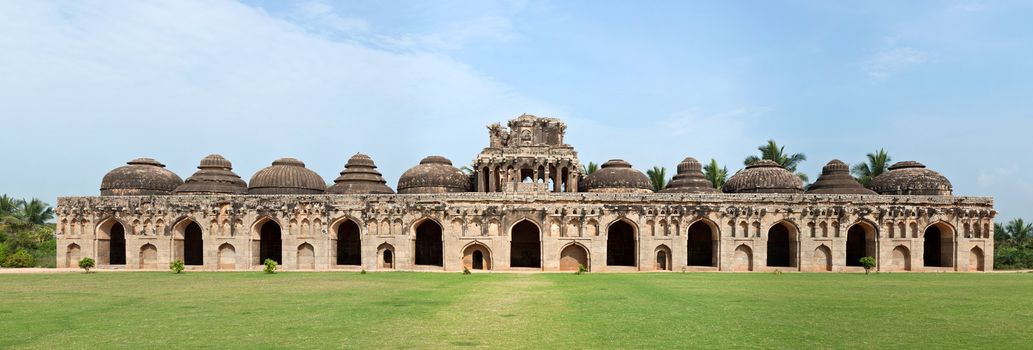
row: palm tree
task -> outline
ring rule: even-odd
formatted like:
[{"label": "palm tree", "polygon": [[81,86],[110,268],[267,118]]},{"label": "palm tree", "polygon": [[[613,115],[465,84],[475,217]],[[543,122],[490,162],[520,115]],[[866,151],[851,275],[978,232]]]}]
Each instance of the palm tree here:
[{"label": "palm tree", "polygon": [[775,140],[768,140],[767,144],[757,147],[761,153],[760,157],[749,155],[743,162],[747,166],[758,160],[763,159],[772,160],[791,172],[793,172],[805,183],[809,182],[807,175],[801,172],[796,171],[797,167],[801,162],[806,160],[806,155],[802,153],[788,154],[784,153],[784,146],[779,147]]},{"label": "palm tree", "polygon": [[590,161],[587,165],[582,165],[582,176],[586,176],[591,174],[598,170],[599,168],[598,164],[595,163]]},{"label": "palm tree", "polygon": [[862,163],[854,165],[851,169],[852,173],[859,182],[866,187],[870,186],[872,179],[886,171],[891,161],[891,158],[885,150],[880,148],[877,152],[867,154],[868,163]]},{"label": "palm tree", "polygon": [[646,172],[648,176],[654,192],[659,192],[665,188],[667,184],[666,169],[663,167],[654,166],[654,167]]},{"label": "palm tree", "polygon": [[1007,240],[1016,245],[1022,245],[1032,238],[1033,234],[1033,223],[1029,224],[1025,223],[1023,219],[1019,218],[1010,221],[1002,228],[1006,236]]},{"label": "palm tree", "polygon": [[19,205],[19,201],[5,194],[0,195],[0,215],[12,215],[16,212]]},{"label": "palm tree", "polygon": [[43,225],[54,218],[54,210],[46,203],[37,198],[34,198],[30,201],[21,201],[20,209],[18,214],[24,222],[34,225]]},{"label": "palm tree", "polygon": [[716,189],[720,190],[723,186],[728,176],[728,171],[727,167],[720,167],[715,159],[711,159],[711,162],[707,165],[703,167],[704,176],[712,185]]},{"label": "palm tree", "polygon": [[464,174],[465,174],[469,175],[474,173],[473,169],[468,166],[465,165],[459,168]]}]

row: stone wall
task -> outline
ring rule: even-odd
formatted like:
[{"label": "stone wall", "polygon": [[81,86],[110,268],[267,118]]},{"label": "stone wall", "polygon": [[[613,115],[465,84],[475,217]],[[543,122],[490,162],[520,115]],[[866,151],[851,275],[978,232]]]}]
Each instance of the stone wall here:
[{"label": "stone wall", "polygon": [[[847,266],[848,234],[854,226],[854,252],[876,257],[881,271],[974,271],[993,268],[993,199],[981,197],[742,194],[691,194],[543,193],[463,193],[408,195],[246,195],[83,197],[59,197],[57,209],[58,267],[74,267],[79,257],[96,257],[101,268],[164,269],[171,260],[184,258],[184,229],[193,221],[202,228],[203,264],[190,269],[219,270],[259,270],[260,229],[268,222],[276,222],[282,229],[282,268],[287,270],[384,269],[461,271],[465,267],[510,271],[512,228],[525,219],[539,229],[541,270],[575,269],[580,261],[591,271],[714,270],[719,271],[864,271],[859,267]],[[414,265],[417,226],[439,224],[442,232],[442,266]],[[337,229],[344,220],[353,220],[361,230],[361,266],[337,265]],[[117,223],[125,228],[126,265],[109,265],[112,227]],[[633,231],[633,247],[608,245],[610,226],[619,221],[627,223]],[[926,232],[940,231],[940,266],[926,266]],[[607,266],[608,249],[632,251],[635,266]],[[690,228],[696,238],[712,235],[713,243],[689,239]],[[768,262],[786,258],[789,266],[769,267]],[[708,245],[714,258],[702,264]],[[392,255],[390,264],[384,263],[384,253]],[[474,256],[482,260],[474,267]]]}]

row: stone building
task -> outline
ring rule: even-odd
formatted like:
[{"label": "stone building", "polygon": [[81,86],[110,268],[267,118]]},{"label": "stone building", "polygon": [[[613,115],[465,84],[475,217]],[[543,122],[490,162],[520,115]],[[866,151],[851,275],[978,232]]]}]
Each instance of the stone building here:
[{"label": "stone building", "polygon": [[760,160],[733,175],[718,192],[703,176],[699,162],[690,157],[682,161],[666,189],[654,194],[646,176],[621,159],[606,161],[596,173],[584,175],[573,147],[564,143],[565,124],[556,119],[522,115],[505,126],[489,125],[490,144],[474,158],[468,175],[441,156],[429,156],[401,176],[394,194],[369,156],[355,154],[331,186],[297,159],[279,159],[244,182],[225,158],[214,154],[201,160],[198,171],[184,181],[154,159],[140,158],[111,171],[102,179],[100,196],[58,198],[58,266],[74,267],[80,257],[96,257],[100,268],[164,269],[171,260],[183,260],[191,270],[257,270],[265,259],[276,260],[285,270],[420,270],[433,271],[492,270],[575,271],[581,265],[592,271],[861,271],[858,260],[865,255],[876,257],[879,271],[984,271],[992,269],[994,212],[992,198],[953,196],[949,180],[913,160],[897,163],[865,189],[849,175],[847,164],[837,160],[829,162],[816,182],[805,189],[799,178],[772,161]]}]

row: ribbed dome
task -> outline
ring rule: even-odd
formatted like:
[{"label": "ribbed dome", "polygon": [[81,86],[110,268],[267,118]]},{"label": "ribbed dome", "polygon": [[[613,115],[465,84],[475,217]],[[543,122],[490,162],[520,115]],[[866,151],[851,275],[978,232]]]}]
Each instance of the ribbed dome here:
[{"label": "ribbed dome", "polygon": [[652,192],[652,187],[648,177],[644,174],[632,168],[631,164],[623,160],[617,159],[613,159],[608,161],[602,165],[600,169],[585,177],[580,184],[580,191],[587,192],[624,193],[648,193]]},{"label": "ribbed dome", "polygon": [[246,194],[248,191],[247,184],[236,174],[232,170],[232,163],[216,153],[203,158],[197,168],[199,169],[174,191],[177,194],[206,194],[210,193],[231,194]]},{"label": "ribbed dome", "polygon": [[849,172],[849,166],[836,158],[823,167],[822,173],[816,181],[807,189],[806,193],[813,194],[850,194],[875,195],[875,192],[863,187]]},{"label": "ribbed dome", "polygon": [[710,182],[703,176],[702,167],[699,161],[691,157],[686,157],[677,167],[677,173],[661,192],[664,193],[716,193],[717,191]]},{"label": "ribbed dome", "polygon": [[946,177],[932,170],[927,169],[923,164],[915,161],[903,161],[890,166],[886,172],[872,179],[871,189],[883,195],[939,195],[948,196],[952,195],[952,185]]},{"label": "ribbed dome", "polygon": [[432,193],[465,192],[469,190],[470,184],[470,177],[452,165],[451,161],[441,156],[430,156],[421,160],[420,164],[404,172],[399,179],[397,189],[399,194]]},{"label": "ribbed dome", "polygon": [[339,177],[334,180],[335,184],[328,188],[326,192],[336,194],[393,194],[394,192],[390,187],[386,186],[386,182],[379,171],[376,170],[377,167],[371,158],[364,154],[358,153],[349,159]]},{"label": "ribbed dome", "polygon": [[165,165],[151,158],[138,158],[129,162],[125,165],[112,170],[103,177],[100,189],[102,196],[160,195],[168,195],[184,182],[179,176],[165,168]]},{"label": "ribbed dome", "polygon": [[728,179],[724,185],[723,191],[727,193],[803,193],[803,185],[801,179],[775,162],[770,160],[762,159],[754,162]]},{"label": "ribbed dome", "polygon": [[304,163],[294,158],[282,158],[273,162],[271,166],[260,170],[253,175],[249,183],[248,194],[319,194],[324,193],[326,186],[324,180],[315,172],[306,168]]}]

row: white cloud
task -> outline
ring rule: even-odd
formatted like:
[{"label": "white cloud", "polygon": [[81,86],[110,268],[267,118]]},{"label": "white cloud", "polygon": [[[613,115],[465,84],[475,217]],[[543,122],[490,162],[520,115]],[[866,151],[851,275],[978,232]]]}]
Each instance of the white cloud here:
[{"label": "white cloud", "polygon": [[862,63],[862,68],[869,77],[877,79],[885,79],[898,72],[910,66],[924,63],[928,61],[930,56],[928,53],[911,47],[896,47],[882,50],[876,53]]},{"label": "white cloud", "polygon": [[[183,177],[190,176],[200,158],[211,151],[225,154],[244,179],[277,157],[295,155],[330,181],[354,151],[372,154],[390,183],[426,154],[443,154],[459,165],[469,162],[487,142],[485,125],[527,112],[562,115],[555,106],[523,94],[443,54],[428,52],[394,52],[350,41],[336,41],[260,10],[234,2],[177,0],[146,2],[0,2],[0,100],[7,129],[0,145],[10,150],[22,143],[43,141],[33,155],[16,155],[12,162],[38,165],[39,172],[3,175],[3,182],[26,192],[15,196],[91,194],[104,172],[138,155],[156,157]],[[329,17],[325,9],[315,6],[309,12],[343,30],[363,30],[362,21]]]}]

